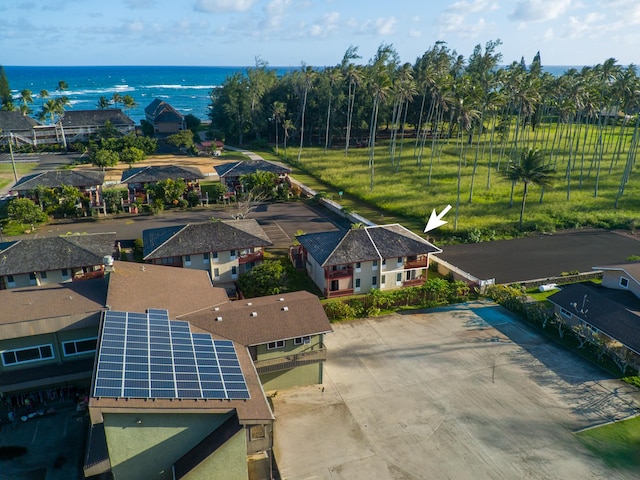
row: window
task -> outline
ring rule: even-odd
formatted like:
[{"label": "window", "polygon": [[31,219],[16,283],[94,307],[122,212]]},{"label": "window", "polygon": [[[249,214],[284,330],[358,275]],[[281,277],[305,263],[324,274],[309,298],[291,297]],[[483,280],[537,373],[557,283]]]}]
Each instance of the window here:
[{"label": "window", "polygon": [[356,272],[361,272],[361,262],[357,262],[355,265]]},{"label": "window", "polygon": [[310,344],[310,336],[305,336],[303,337],[294,338],[294,345]]},{"label": "window", "polygon": [[262,439],[266,438],[265,429],[264,425],[253,425],[255,426],[251,426],[249,430],[250,434],[250,439],[253,440]]},{"label": "window", "polygon": [[620,277],[619,284],[620,286],[624,288],[628,288],[629,282],[629,280],[628,279],[624,277]]},{"label": "window", "polygon": [[381,261],[382,266],[386,266],[386,259],[382,259],[382,263]]},{"label": "window", "polygon": [[285,341],[283,340],[279,340],[277,341],[268,343],[267,346],[267,350],[281,349],[284,348],[285,344]]},{"label": "window", "polygon": [[239,267],[235,266],[232,266],[231,268],[231,272],[232,276],[237,275],[237,268]]},{"label": "window", "polygon": [[29,279],[30,285],[36,285],[36,274],[34,273],[29,273]]},{"label": "window", "polygon": [[69,270],[65,268],[64,270],[63,268],[61,272],[63,277],[68,277],[69,275]]},{"label": "window", "polygon": [[383,287],[386,283],[386,275],[382,275],[381,278],[381,284]]},{"label": "window", "polygon": [[399,267],[403,265],[403,257],[398,257],[397,260],[397,266]]},{"label": "window", "polygon": [[71,356],[91,352],[95,352],[97,343],[97,338],[95,337],[90,338],[75,340],[62,343],[63,348],[63,352],[65,356]]},{"label": "window", "polygon": [[231,250],[230,253],[230,258],[231,260],[235,260],[237,255],[236,254],[236,250]]},{"label": "window", "polygon": [[372,279],[372,283],[371,281],[372,287],[376,287],[377,285],[377,276],[373,276]]},{"label": "window", "polygon": [[219,261],[218,252],[212,252],[211,255],[212,258],[214,263],[218,263]]},{"label": "window", "polygon": [[568,318],[571,318],[572,315],[571,312],[563,308],[561,308],[560,311],[560,313],[564,316]]},{"label": "window", "polygon": [[[208,253],[204,253],[203,256],[203,263],[205,264],[209,264],[210,260],[210,254]],[[215,262],[215,259],[214,260]]]},{"label": "window", "polygon": [[40,275],[41,279],[46,280],[47,278],[47,273],[46,271],[42,271],[41,273],[40,271]]},{"label": "window", "polygon": [[7,278],[7,282],[9,287],[14,287],[15,285],[15,280],[13,275],[8,275]]},{"label": "window", "polygon": [[378,269],[378,260],[373,260],[372,265],[372,270],[374,270],[374,271]]},{"label": "window", "polygon": [[186,266],[190,266],[191,264],[191,256],[189,255],[185,255],[184,258],[184,263]]},{"label": "window", "polygon": [[356,278],[355,281],[355,291],[358,292],[360,291],[361,284],[361,280],[358,278]]},{"label": "window", "polygon": [[2,351],[2,361],[5,366],[32,362],[54,358],[53,353],[53,349],[51,344],[41,345],[33,347],[11,350]]},{"label": "window", "polygon": [[396,286],[397,286],[401,285],[402,281],[402,273],[397,273],[396,276]]},{"label": "window", "polygon": [[220,276],[220,273],[219,268],[214,268],[214,280],[219,280]]},{"label": "window", "polygon": [[339,290],[339,284],[338,280],[332,280],[330,286],[330,291],[335,291]]}]

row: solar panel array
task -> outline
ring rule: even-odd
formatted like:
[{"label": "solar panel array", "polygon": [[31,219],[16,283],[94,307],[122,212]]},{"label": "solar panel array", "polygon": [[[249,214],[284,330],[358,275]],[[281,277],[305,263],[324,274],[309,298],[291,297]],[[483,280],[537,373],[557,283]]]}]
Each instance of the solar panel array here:
[{"label": "solar panel array", "polygon": [[110,311],[105,312],[97,366],[94,396],[119,398],[250,399],[249,394],[233,343],[227,340],[215,340],[208,334],[192,332],[188,322],[169,320],[167,310],[150,309],[145,313]]}]

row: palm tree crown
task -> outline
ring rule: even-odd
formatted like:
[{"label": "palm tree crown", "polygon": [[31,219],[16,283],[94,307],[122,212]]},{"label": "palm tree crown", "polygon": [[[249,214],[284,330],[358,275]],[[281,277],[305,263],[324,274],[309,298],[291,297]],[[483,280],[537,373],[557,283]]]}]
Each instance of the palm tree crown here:
[{"label": "palm tree crown", "polygon": [[522,182],[524,187],[520,215],[519,225],[522,229],[523,218],[529,183],[541,187],[551,187],[553,183],[553,174],[555,170],[550,164],[546,163],[544,158],[538,150],[530,150],[521,152],[520,163],[510,162],[504,174],[506,179],[510,180],[515,183]]}]

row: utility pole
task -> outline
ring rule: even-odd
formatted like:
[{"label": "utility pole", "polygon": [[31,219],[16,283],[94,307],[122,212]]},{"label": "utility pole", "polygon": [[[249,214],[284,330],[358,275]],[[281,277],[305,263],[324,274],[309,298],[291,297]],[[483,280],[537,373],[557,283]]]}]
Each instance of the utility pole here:
[{"label": "utility pole", "polygon": [[18,179],[15,162],[12,146],[13,138],[13,134],[14,133],[10,132],[9,141],[9,147],[11,160],[15,183],[17,183]]}]

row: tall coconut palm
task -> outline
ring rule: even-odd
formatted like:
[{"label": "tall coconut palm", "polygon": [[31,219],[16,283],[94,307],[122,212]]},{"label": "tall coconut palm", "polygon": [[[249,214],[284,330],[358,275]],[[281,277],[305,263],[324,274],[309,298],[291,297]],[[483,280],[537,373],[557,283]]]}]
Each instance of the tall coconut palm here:
[{"label": "tall coconut palm", "polygon": [[116,92],[112,96],[111,102],[113,103],[116,108],[117,108],[119,104],[123,102],[123,98],[120,94]]},{"label": "tall coconut palm", "polygon": [[357,53],[358,47],[356,46],[350,46],[345,53],[340,66],[343,78],[346,80],[348,88],[346,124],[345,141],[345,156],[347,156],[350,141],[351,127],[355,97],[356,87],[360,85],[362,80],[360,69],[351,62],[362,57]]},{"label": "tall coconut palm", "polygon": [[325,138],[324,151],[326,152],[329,142],[329,136],[331,116],[333,99],[334,95],[334,89],[335,87],[341,79],[342,74],[340,69],[336,68],[328,68],[323,74],[327,76],[328,84],[328,99],[326,119],[325,132]]},{"label": "tall coconut palm", "polygon": [[49,92],[45,89],[44,89],[39,92],[39,96],[42,102],[41,107],[44,107],[45,101],[49,96]]},{"label": "tall coconut palm", "polygon": [[521,152],[520,163],[510,162],[504,174],[505,178],[515,183],[522,182],[524,186],[520,212],[519,224],[519,228],[522,228],[525,207],[529,184],[547,188],[553,186],[553,176],[555,169],[546,162],[542,154],[537,150],[530,150]]},{"label": "tall coconut palm", "polygon": [[106,96],[100,96],[98,100],[97,105],[98,109],[103,110],[108,109],[111,104],[110,100],[105,97]]},{"label": "tall coconut palm", "polygon": [[289,132],[290,132],[295,130],[295,126],[292,120],[288,119],[285,119],[282,125],[283,129],[284,137],[284,149],[285,159],[287,159],[287,141],[289,137]]},{"label": "tall coconut palm", "polygon": [[315,72],[312,67],[304,65],[303,63],[302,68],[303,75],[302,77],[303,99],[301,116],[300,139],[300,143],[297,160],[299,163],[301,156],[304,139],[305,119],[305,115],[307,103],[308,93],[313,81],[315,77]]},{"label": "tall coconut palm", "polygon": [[20,98],[22,102],[21,110],[24,115],[30,113],[29,103],[33,103],[33,97],[32,92],[28,89],[23,89],[20,93]]},{"label": "tall coconut palm", "polygon": [[124,108],[128,115],[132,108],[135,108],[138,104],[133,97],[129,95],[125,95],[122,99],[122,103]]},{"label": "tall coconut palm", "polygon": [[276,151],[276,155],[280,154],[279,153],[279,140],[278,136],[279,124],[281,123],[284,116],[286,107],[284,103],[285,102],[277,101],[272,104],[272,117],[275,127],[275,135]]}]

